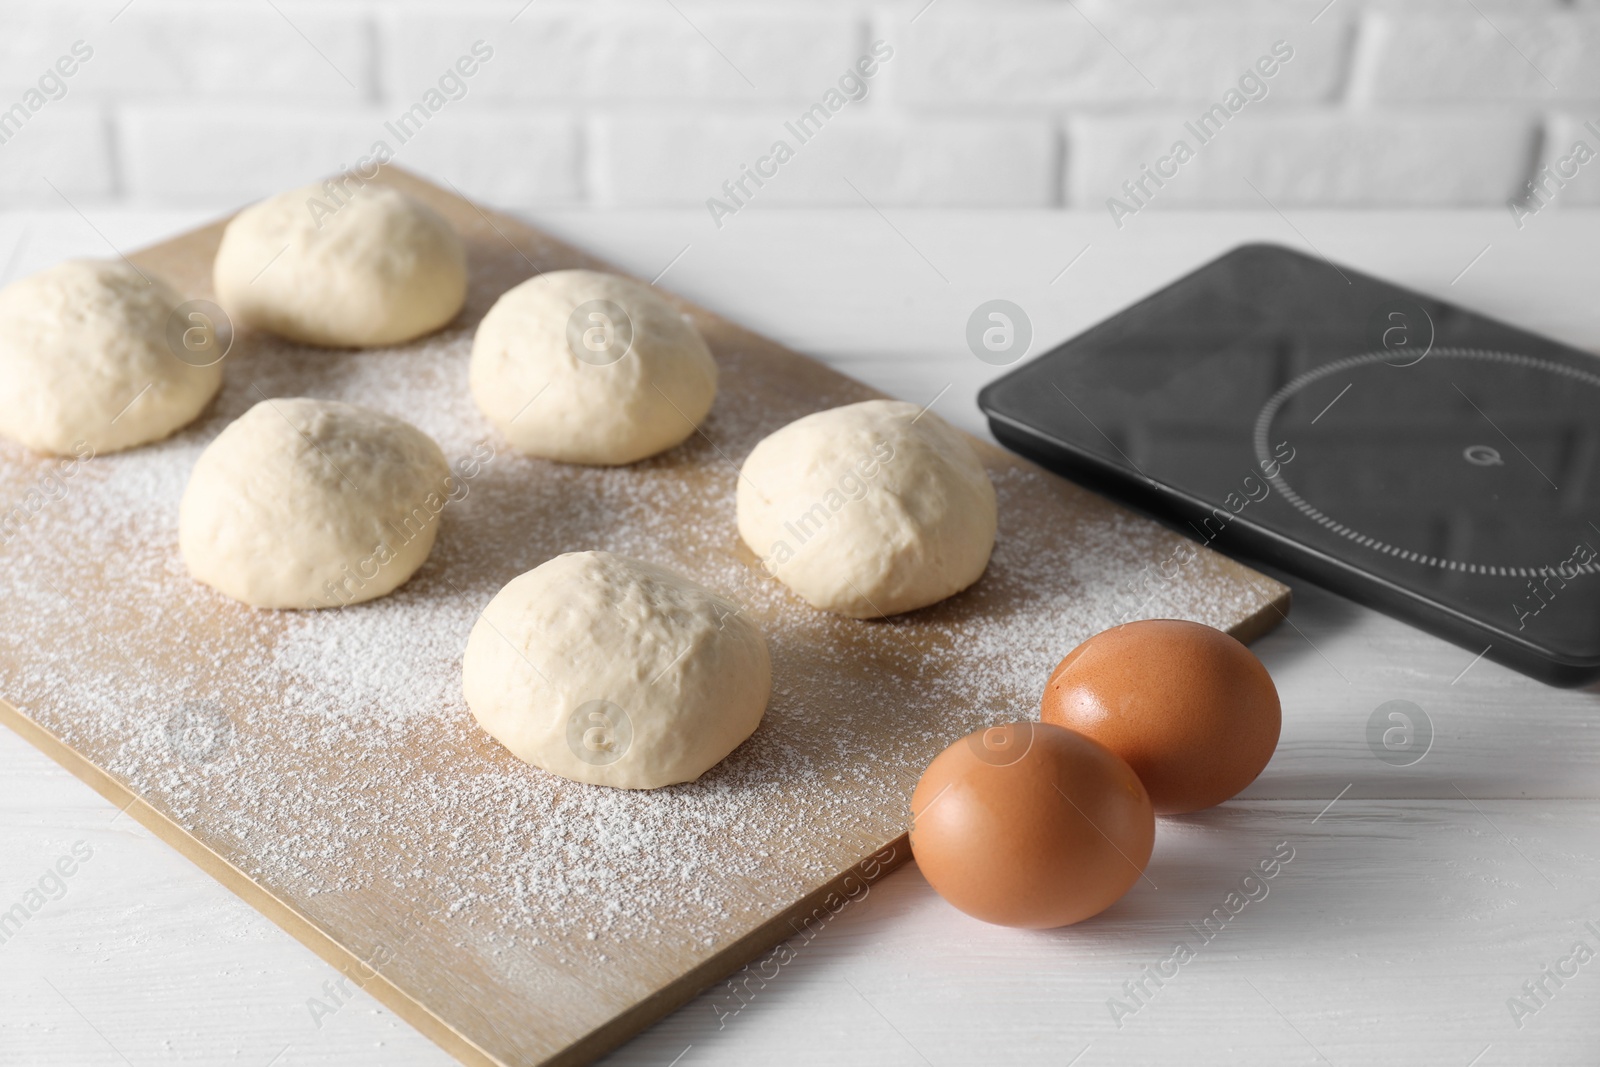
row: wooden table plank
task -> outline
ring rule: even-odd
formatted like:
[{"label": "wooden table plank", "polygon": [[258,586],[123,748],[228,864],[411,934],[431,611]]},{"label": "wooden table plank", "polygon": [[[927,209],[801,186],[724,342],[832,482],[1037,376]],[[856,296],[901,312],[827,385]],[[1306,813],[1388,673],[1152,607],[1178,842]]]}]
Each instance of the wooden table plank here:
[{"label": "wooden table plank", "polygon": [[[1255,643],[1285,697],[1285,744],[1227,828],[1247,848],[1293,816],[1313,816],[1354,776],[1362,780],[1315,828],[1340,835],[1296,856],[1307,867],[1262,904],[1259,934],[1238,926],[1252,951],[1233,953],[1223,941],[1116,1037],[1097,1041],[1077,1067],[1120,1062],[1322,1063],[1295,1032],[1262,1007],[1251,1015],[1238,973],[1258,986],[1337,1063],[1464,1065],[1489,1044],[1477,1067],[1533,1062],[1588,1067],[1598,1061],[1590,970],[1516,1032],[1503,1003],[1564,942],[1569,916],[1555,912],[1507,849],[1461,800],[1422,804],[1398,798],[1440,759],[1478,805],[1559,884],[1600,881],[1593,859],[1594,800],[1600,797],[1600,718],[1595,694],[1550,689],[1485,661],[1450,686],[1473,654],[1299,582],[1293,620],[1349,678],[1348,685],[1289,627]],[[365,993],[316,1028],[305,1004],[336,973],[126,817],[107,830],[113,809],[18,738],[0,730],[0,901],[23,886],[75,840],[90,840],[98,855],[22,936],[0,947],[0,1058],[47,1065],[122,1064],[42,979],[77,997],[97,1025],[137,1063],[263,1065],[287,1046],[277,1067],[435,1067],[451,1060]],[[954,379],[938,410],[979,430],[973,391],[996,371],[976,365],[959,334],[967,310],[996,295],[1050,306],[1051,330],[1075,329],[1241,239],[1295,239],[1272,213],[1151,213],[1109,242],[1102,213],[890,213],[925,246],[953,255],[931,287],[899,273],[869,211],[765,212],[757,205],[713,236],[702,212],[535,212],[541,226],[648,277],[692,244],[661,283],[896,395],[929,398]],[[692,1045],[678,1067],[741,1063],[861,1065],[923,1063],[845,984],[847,980],[939,1065],[970,1059],[969,1035],[942,1049],[947,1029],[982,1034],[991,1061],[1066,1063],[1083,1048],[1105,995],[1148,959],[1108,938],[1082,956],[971,922],[938,899],[912,867],[893,873],[810,941],[781,979],[719,1030],[711,992],[625,1045],[607,1062],[662,1067]],[[1600,344],[1587,251],[1600,236],[1600,212],[1563,210],[1510,237],[1504,213],[1294,213],[1295,223],[1330,256],[1594,348]],[[1435,713],[1440,746],[1408,774],[1377,767],[1357,739],[1372,708],[1405,695]],[[0,251],[31,227],[19,272],[70,254],[105,255],[105,247],[74,213],[0,213]],[[184,228],[195,217],[86,208],[97,226],[125,249]],[[1236,856],[1221,851],[1214,866],[1204,853],[1180,868],[1204,885],[1225,877]],[[1366,941],[1355,954],[1319,928],[1334,914]],[[1089,240],[1098,269],[1048,281]],[[1062,985],[1091,967],[1072,1011],[1062,1008]],[[1452,288],[1459,269],[1488,242],[1495,248]],[[1323,1022],[1349,1033],[1351,1045],[1324,1044]],[[1457,900],[1480,902],[1497,931]],[[1173,840],[1163,820],[1157,860]],[[1366,908],[1344,911],[1352,891]]]}]

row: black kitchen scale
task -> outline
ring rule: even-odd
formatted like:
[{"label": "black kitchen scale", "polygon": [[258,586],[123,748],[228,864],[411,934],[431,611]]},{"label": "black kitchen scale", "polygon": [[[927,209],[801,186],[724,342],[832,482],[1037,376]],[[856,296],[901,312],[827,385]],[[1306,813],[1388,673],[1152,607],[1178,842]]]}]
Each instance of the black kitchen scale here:
[{"label": "black kitchen scale", "polygon": [[[978,399],[998,440],[1069,476],[1130,500],[1221,552],[1264,561],[1436,632],[1470,650],[1556,685],[1581,685],[1600,678],[1600,358],[1287,248],[1247,244],[988,385]],[[1152,578],[1171,577],[1182,561],[1152,560]]]}]

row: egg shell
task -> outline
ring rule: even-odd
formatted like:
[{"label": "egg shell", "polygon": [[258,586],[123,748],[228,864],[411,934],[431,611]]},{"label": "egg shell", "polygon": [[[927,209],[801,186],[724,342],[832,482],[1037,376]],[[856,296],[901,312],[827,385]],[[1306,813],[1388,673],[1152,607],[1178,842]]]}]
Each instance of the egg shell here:
[{"label": "egg shell", "polygon": [[1211,807],[1235,796],[1259,775],[1274,753],[1282,728],[1279,696],[1267,670],[1248,648],[1225,632],[1197,623],[1178,620],[1141,620],[1109,629],[1078,645],[1052,672],[1041,702],[1041,720],[1088,735],[1121,756],[1143,780],[1158,814],[1177,814]]},{"label": "egg shell", "polygon": [[930,763],[913,793],[911,847],[925,878],[949,903],[980,920],[1013,927],[1052,928],[1081,921],[1099,913],[1123,896],[1143,873],[1154,843],[1154,814],[1147,792],[1132,769],[1111,751],[1083,735],[1047,724],[1020,722],[980,730],[952,744]]}]

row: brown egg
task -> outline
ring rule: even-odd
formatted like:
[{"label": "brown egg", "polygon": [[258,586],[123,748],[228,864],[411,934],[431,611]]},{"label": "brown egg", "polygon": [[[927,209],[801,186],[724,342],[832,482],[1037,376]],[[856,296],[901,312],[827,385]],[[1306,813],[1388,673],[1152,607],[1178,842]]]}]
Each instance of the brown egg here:
[{"label": "brown egg", "polygon": [[1278,693],[1265,667],[1241,642],[1219,630],[1186,620],[1144,620],[1118,626],[1092,637],[1070,652],[1053,671],[1042,698],[1041,719],[1096,739],[1128,762],[1143,781],[1158,813],[1175,814],[1207,808],[1233,797],[1256,778],[1275,752],[1282,722]]},{"label": "brown egg", "polygon": [[983,921],[1015,927],[1048,928],[1074,923],[1099,913],[1120,898],[1143,873],[1154,843],[1154,815],[1146,790],[1128,765],[1105,747],[1080,734],[1049,725],[1024,722],[986,728],[952,744],[929,764],[913,793],[911,843],[915,859],[930,884],[953,906]]}]

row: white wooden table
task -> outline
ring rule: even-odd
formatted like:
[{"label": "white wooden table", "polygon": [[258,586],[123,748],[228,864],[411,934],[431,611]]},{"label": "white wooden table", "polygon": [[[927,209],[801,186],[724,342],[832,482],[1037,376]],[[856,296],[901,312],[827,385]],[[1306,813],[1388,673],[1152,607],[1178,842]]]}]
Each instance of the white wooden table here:
[{"label": "white wooden table", "polygon": [[[1150,878],[1100,921],[1042,935],[985,926],[944,905],[910,865],[843,910],[743,1007],[725,986],[710,992],[614,1054],[614,1064],[1199,1063],[1207,1064],[1600,1064],[1600,958],[1578,963],[1576,943],[1600,955],[1600,691],[1555,691],[1298,580],[1292,621],[1255,646],[1281,687],[1285,713],[1281,747],[1265,773],[1241,798],[1208,813],[1161,821]],[[1003,296],[1029,312],[1040,351],[1241,240],[1265,238],[1299,246],[1592,349],[1600,348],[1594,250],[1600,246],[1600,214],[1542,213],[1519,233],[1508,215],[1143,214],[1118,233],[1102,214],[826,211],[787,214],[753,209],[715,229],[705,213],[531,214],[550,229],[648,279],[670,265],[661,284],[897,395],[927,403],[968,430],[984,431],[973,394],[999,370],[975,360],[964,344],[965,319],[981,301]],[[81,841],[92,855],[0,954],[0,1064],[441,1065],[448,1058],[365,995],[330,994],[331,969],[19,739],[0,731],[0,912]],[[0,215],[0,258],[13,278],[65,256],[134,247],[201,221],[190,213],[121,213],[88,209],[89,221],[71,212]],[[1421,762],[1401,769],[1376,759],[1365,739],[1369,714],[1388,699],[1412,700],[1431,717],[1436,740]],[[1244,875],[1285,841],[1294,859],[1206,944],[1196,929]],[[1159,987],[1145,977],[1183,939],[1195,954]],[[308,1000],[338,1009],[316,1019]]]}]

